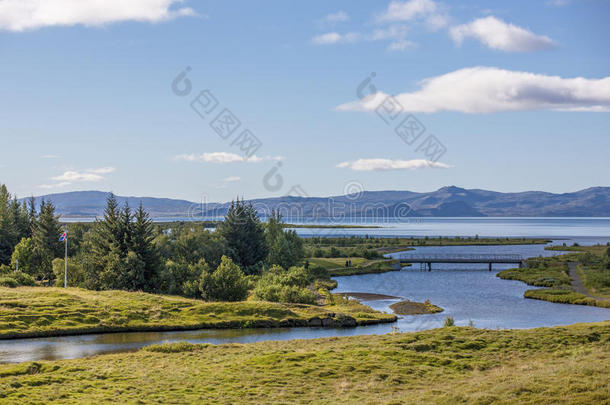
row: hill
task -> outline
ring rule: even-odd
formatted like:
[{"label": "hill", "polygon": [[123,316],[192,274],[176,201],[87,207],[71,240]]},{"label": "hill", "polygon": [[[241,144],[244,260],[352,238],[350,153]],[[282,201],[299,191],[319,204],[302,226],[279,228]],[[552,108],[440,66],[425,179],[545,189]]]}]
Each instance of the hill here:
[{"label": "hill", "polygon": [[[595,187],[575,192],[558,194],[539,191],[531,191],[515,193],[506,193],[477,189],[467,189],[451,186],[431,192],[420,193],[408,191],[365,191],[358,195],[350,195],[327,197],[298,197],[288,196],[251,200],[261,215],[268,215],[273,209],[281,211],[286,218],[302,219],[356,217],[417,217],[479,217],[489,216],[506,217],[610,217],[610,187]],[[126,203],[135,208],[141,201],[144,207],[154,217],[207,217],[224,216],[231,203],[208,203],[203,206],[189,201],[165,198],[116,196],[120,204]],[[42,198],[54,203],[59,213],[66,217],[94,217],[102,214],[108,193],[99,191],[79,191],[48,195],[37,197],[38,204]]]}]

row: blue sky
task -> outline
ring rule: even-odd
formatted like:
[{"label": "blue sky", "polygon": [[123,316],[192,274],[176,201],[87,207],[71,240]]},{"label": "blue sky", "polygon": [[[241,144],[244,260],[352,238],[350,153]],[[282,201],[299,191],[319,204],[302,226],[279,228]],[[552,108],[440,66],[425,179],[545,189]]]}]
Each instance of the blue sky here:
[{"label": "blue sky", "polygon": [[[251,198],[298,194],[315,196],[338,195],[355,189],[431,191],[447,185],[503,191],[540,190],[563,193],[593,186],[608,186],[610,138],[610,0],[484,2],[480,1],[436,2],[431,0],[389,1],[236,1],[108,0],[101,10],[90,0],[5,0],[0,3],[0,180],[20,196],[79,190],[111,190],[120,195],[153,196],[224,202],[238,195]],[[408,144],[394,130],[406,117],[415,117],[426,129],[419,137],[412,135]],[[219,125],[220,136],[210,125],[217,116],[226,119],[225,108],[242,124],[230,134]],[[171,84],[186,67],[191,87],[187,95],[176,95]],[[203,90],[216,99],[204,107],[213,111],[197,115],[190,103],[197,99],[203,107]],[[261,147],[242,150],[243,142],[254,135]],[[430,156],[422,145],[440,141],[438,153]],[[357,96],[357,87],[374,72],[374,79]],[[177,90],[185,89],[185,82],[177,81]]]}]

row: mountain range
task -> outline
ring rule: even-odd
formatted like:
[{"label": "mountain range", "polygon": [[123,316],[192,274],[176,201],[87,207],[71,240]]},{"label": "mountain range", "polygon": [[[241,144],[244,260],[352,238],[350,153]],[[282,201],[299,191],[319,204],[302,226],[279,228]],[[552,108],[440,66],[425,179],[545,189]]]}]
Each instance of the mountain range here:
[{"label": "mountain range", "polygon": [[[262,216],[267,215],[273,210],[279,210],[285,218],[296,221],[319,218],[362,217],[480,217],[490,216],[497,217],[610,217],[610,187],[594,187],[575,192],[558,194],[536,191],[506,193],[476,189],[467,189],[451,186],[431,192],[392,191],[365,191],[355,194],[330,197],[299,197],[289,196],[250,200]],[[224,216],[231,203],[212,203],[200,204],[189,201],[165,198],[116,196],[121,205],[126,203],[135,208],[141,203],[153,218],[198,218]],[[109,193],[100,191],[76,191],[35,197],[38,204],[42,199],[53,202],[58,213],[65,217],[93,218],[102,215]]]}]

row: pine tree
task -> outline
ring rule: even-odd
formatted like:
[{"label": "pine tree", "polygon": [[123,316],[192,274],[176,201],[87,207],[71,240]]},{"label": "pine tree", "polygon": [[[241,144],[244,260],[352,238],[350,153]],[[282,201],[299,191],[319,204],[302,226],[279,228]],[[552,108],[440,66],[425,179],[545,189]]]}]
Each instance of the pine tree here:
[{"label": "pine tree", "polygon": [[222,223],[218,226],[217,231],[220,235],[226,239],[230,257],[241,267],[246,274],[252,274],[260,272],[261,265],[267,256],[268,248],[263,227],[256,211],[253,206],[237,199],[237,201],[232,202],[231,206]]},{"label": "pine tree", "polygon": [[55,208],[51,202],[41,201],[40,213],[35,224],[32,237],[34,245],[34,262],[37,269],[38,277],[50,283],[53,281],[52,261],[54,258],[62,256],[62,245],[58,240],[61,233],[61,229],[58,216],[55,215]]},{"label": "pine tree", "polygon": [[132,249],[138,259],[142,262],[143,266],[137,269],[130,269],[131,276],[132,288],[147,291],[154,291],[156,282],[160,268],[160,260],[154,245],[153,241],[155,237],[155,229],[148,213],[144,210],[141,202],[135,214],[132,229],[132,235],[131,239]]}]

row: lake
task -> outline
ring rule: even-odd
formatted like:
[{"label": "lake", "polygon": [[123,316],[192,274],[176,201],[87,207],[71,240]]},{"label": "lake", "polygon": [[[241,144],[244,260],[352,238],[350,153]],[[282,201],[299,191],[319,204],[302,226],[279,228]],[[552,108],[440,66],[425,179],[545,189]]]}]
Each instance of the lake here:
[{"label": "lake", "polygon": [[[136,350],[146,345],[182,341],[197,343],[246,343],[265,340],[305,339],[323,337],[389,333],[396,327],[403,332],[440,327],[446,316],[453,316],[457,325],[467,325],[470,321],[478,328],[529,328],[608,320],[610,316],[610,309],[576,305],[557,304],[523,298],[524,291],[533,288],[518,281],[500,280],[495,274],[511,265],[494,265],[493,271],[489,272],[486,264],[436,264],[432,272],[420,271],[418,265],[396,272],[335,278],[339,283],[336,292],[367,292],[385,294],[415,301],[428,300],[446,310],[439,314],[401,317],[397,323],[343,329],[327,328],[301,328],[222,330],[206,330],[171,332],[118,333],[0,341],[0,362],[12,362],[74,358],[106,353]],[[549,237],[559,243],[604,244],[610,241],[610,218],[537,218],[531,219],[465,218],[427,218],[419,223],[385,223],[381,229],[322,229],[298,228],[298,233],[304,236],[332,235],[417,236],[524,236]],[[554,255],[561,252],[545,251],[543,245],[524,245],[520,246],[465,246],[419,247],[409,253],[515,253],[526,257]],[[375,309],[391,312],[388,306],[397,300],[378,300],[365,302]]]}]

